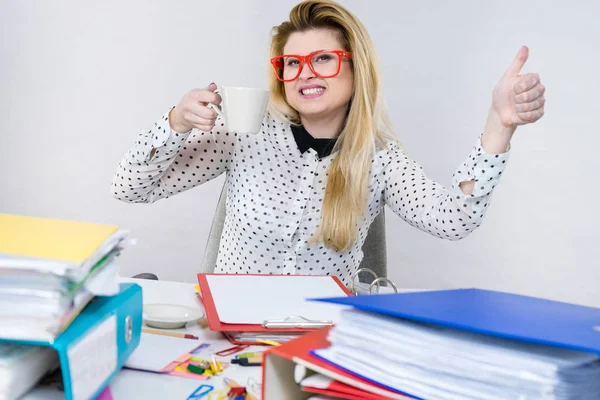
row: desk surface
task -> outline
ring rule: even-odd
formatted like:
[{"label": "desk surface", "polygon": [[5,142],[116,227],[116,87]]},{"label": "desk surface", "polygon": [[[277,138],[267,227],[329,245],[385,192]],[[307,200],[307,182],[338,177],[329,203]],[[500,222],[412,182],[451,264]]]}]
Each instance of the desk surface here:
[{"label": "desk surface", "polygon": [[[163,399],[184,400],[202,384],[209,384],[220,390],[225,387],[223,378],[227,377],[242,385],[248,385],[248,380],[253,379],[255,383],[261,383],[262,367],[243,367],[236,365],[231,365],[222,374],[204,381],[200,380],[125,369],[121,370],[110,383],[110,387],[114,400],[146,400]],[[166,303],[183,305],[195,308],[204,309],[197,297],[194,284],[166,281],[160,281],[126,278],[120,278],[121,282],[131,282],[142,286],[144,304],[155,303]],[[209,343],[217,352],[234,346],[219,333],[210,331],[194,322],[187,324],[186,328],[171,330],[177,332],[187,332],[199,337],[199,343]],[[32,391],[22,400],[57,400],[63,397],[57,392],[52,393],[54,397],[49,397],[49,393]],[[243,351],[265,350],[266,346],[251,346]],[[253,394],[260,398],[260,387],[254,386]],[[230,361],[233,356],[217,357],[221,361]],[[402,289],[399,291],[412,291],[420,289]],[[387,292],[386,288],[382,288],[382,292]]]},{"label": "desk surface", "polygon": [[[260,383],[261,379],[261,367],[241,367],[237,365],[230,365],[222,374],[205,381],[138,371],[122,369],[111,382],[110,387],[115,400],[158,399],[180,399],[184,400],[199,386],[204,383],[214,386],[219,389],[224,387],[223,376],[232,379],[242,385],[246,385],[249,377]],[[196,296],[196,292],[193,284],[189,283],[122,278],[121,282],[134,282],[143,288],[143,303],[167,303],[178,304],[196,308],[203,308]],[[194,322],[188,324],[185,328],[173,330],[179,332],[189,332],[199,337],[199,342],[208,343],[218,351],[234,346],[219,333],[213,332],[207,328],[203,328]],[[266,346],[254,346],[243,351],[264,350]],[[223,361],[230,361],[233,356],[217,358]]]}]

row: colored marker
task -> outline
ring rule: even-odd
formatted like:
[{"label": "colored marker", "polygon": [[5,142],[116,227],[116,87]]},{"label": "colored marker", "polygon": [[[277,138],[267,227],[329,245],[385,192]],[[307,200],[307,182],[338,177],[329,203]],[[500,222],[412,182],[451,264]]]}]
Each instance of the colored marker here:
[{"label": "colored marker", "polygon": [[279,343],[271,340],[257,339],[256,340],[256,341],[262,343],[274,346],[278,346],[281,344]]},{"label": "colored marker", "polygon": [[198,374],[204,374],[205,370],[205,369],[199,366],[192,364],[188,364],[187,366],[187,370],[193,373]]},{"label": "colored marker", "polygon": [[234,364],[238,364],[242,366],[258,366],[262,365],[262,357],[252,357],[248,358],[243,358],[233,359],[231,362]]}]

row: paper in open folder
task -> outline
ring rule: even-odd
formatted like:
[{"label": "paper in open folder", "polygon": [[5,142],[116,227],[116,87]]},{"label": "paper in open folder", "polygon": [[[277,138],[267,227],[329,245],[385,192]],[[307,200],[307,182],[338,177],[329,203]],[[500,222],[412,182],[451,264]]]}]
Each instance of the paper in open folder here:
[{"label": "paper in open folder", "polygon": [[211,330],[224,332],[233,343],[255,343],[258,338],[285,342],[302,333],[332,325],[337,321],[340,311],[339,307],[307,301],[308,298],[323,297],[337,297],[351,295],[337,277],[327,276],[264,275],[198,274],[198,280],[202,295],[208,323]]}]

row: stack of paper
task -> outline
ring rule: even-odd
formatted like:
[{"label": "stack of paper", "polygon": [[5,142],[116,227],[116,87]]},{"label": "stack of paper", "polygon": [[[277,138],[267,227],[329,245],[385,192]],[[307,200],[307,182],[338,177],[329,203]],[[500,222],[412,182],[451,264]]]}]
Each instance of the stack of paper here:
[{"label": "stack of paper", "polygon": [[600,399],[600,335],[594,329],[600,321],[600,310],[542,299],[499,292],[470,289],[407,294],[371,296],[335,299],[328,301],[343,305],[354,305],[354,309],[343,310],[339,322],[329,333],[330,347],[314,351],[315,355],[328,362],[387,388],[425,399],[455,400],[548,399]]},{"label": "stack of paper", "polygon": [[116,226],[45,218],[0,214],[0,339],[34,340],[47,341],[56,337],[95,295],[113,295],[118,293],[118,266],[115,259],[121,250],[121,244],[128,234]]},{"label": "stack of paper", "polygon": [[331,343],[331,347],[315,351],[318,357],[385,387],[396,390],[424,399],[457,400],[480,399],[490,400],[513,399],[600,399],[600,359],[597,354],[486,335],[457,329],[357,310],[344,310],[339,323],[330,332],[328,339]]},{"label": "stack of paper", "polygon": [[259,342],[272,342],[283,343],[297,338],[303,334],[301,333],[288,333],[282,332],[264,333],[264,334],[253,332],[225,332],[224,335],[234,342],[246,343]]},{"label": "stack of paper", "polygon": [[37,383],[47,371],[58,366],[58,355],[52,348],[46,347],[18,345],[19,344],[0,343],[0,399],[15,399],[20,397]]}]

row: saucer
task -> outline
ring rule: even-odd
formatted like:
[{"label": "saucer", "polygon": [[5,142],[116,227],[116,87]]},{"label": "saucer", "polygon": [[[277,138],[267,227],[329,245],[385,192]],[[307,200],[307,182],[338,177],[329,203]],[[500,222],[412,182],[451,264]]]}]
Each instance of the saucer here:
[{"label": "saucer", "polygon": [[182,328],[189,322],[197,320],[205,316],[204,312],[201,309],[189,307],[181,305],[169,304],[143,304],[143,318],[145,323],[149,326],[157,328],[171,329]]}]

